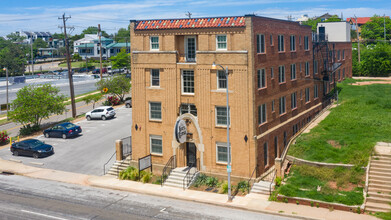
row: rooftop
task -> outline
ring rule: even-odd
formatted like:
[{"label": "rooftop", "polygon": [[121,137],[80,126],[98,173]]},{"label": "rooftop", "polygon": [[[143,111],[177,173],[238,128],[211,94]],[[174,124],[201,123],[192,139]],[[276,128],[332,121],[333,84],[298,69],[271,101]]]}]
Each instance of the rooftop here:
[{"label": "rooftop", "polygon": [[[357,20],[357,24],[364,24],[371,20],[371,17],[358,17]],[[351,22],[355,24],[356,23],[356,19],[354,18],[347,18],[346,20],[349,22]]]}]

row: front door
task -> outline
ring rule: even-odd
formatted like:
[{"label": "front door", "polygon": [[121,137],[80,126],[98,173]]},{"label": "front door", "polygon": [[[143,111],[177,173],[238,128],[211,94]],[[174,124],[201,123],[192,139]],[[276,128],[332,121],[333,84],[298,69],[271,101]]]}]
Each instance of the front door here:
[{"label": "front door", "polygon": [[196,147],[194,143],[188,142],[186,144],[186,153],[187,151],[186,158],[187,162],[186,165],[189,166],[196,167]]}]

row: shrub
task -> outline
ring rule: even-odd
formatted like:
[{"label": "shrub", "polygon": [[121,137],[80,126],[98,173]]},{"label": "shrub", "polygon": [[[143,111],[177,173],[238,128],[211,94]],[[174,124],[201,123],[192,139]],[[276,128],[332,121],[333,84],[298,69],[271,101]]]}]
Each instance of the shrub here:
[{"label": "shrub", "polygon": [[112,105],[116,105],[120,104],[120,99],[118,97],[114,96],[109,96],[107,100],[108,100],[108,102]]},{"label": "shrub", "polygon": [[246,181],[240,181],[238,184],[237,188],[239,188],[237,189],[243,193],[247,192],[247,191],[249,188],[249,183]]},{"label": "shrub", "polygon": [[206,181],[207,177],[205,174],[201,173],[202,174],[199,174],[193,185],[194,187],[198,187],[204,185],[206,185]]},{"label": "shrub", "polygon": [[219,192],[219,193],[224,194],[228,193],[228,182],[226,181],[224,181],[221,186]]},{"label": "shrub", "polygon": [[152,177],[152,173],[144,171],[141,171],[140,176],[142,177],[140,177],[142,182],[144,183],[148,183],[151,179]]},{"label": "shrub", "polygon": [[159,177],[153,182],[152,183],[152,184],[161,185],[161,177]]},{"label": "shrub", "polygon": [[26,136],[31,134],[40,130],[40,126],[39,125],[35,125],[31,126],[29,123],[28,125],[26,125],[21,128],[20,128],[19,132],[21,136]]},{"label": "shrub", "polygon": [[206,185],[210,187],[215,187],[217,185],[218,181],[219,180],[215,177],[207,177],[206,180]]},{"label": "shrub", "polygon": [[104,100],[106,101],[102,102],[102,105],[105,106],[111,106],[111,104],[108,100]]},{"label": "shrub", "polygon": [[276,177],[275,180],[275,185],[278,187],[281,185],[282,179],[281,177]]},{"label": "shrub", "polygon": [[8,142],[9,141],[9,137],[6,130],[4,130],[0,132],[0,144],[4,144]]},{"label": "shrub", "polygon": [[132,181],[138,180],[139,174],[138,170],[134,167],[128,167],[127,169],[120,172],[119,177],[120,179],[125,180],[134,180]]},{"label": "shrub", "polygon": [[314,202],[312,201],[310,203],[312,208],[314,206]]}]

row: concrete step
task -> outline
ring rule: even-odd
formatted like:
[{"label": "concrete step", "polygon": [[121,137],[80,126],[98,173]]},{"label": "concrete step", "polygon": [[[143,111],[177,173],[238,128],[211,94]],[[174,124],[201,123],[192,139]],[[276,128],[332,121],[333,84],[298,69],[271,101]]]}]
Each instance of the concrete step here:
[{"label": "concrete step", "polygon": [[391,206],[386,204],[382,204],[370,202],[367,202],[365,206],[365,210],[371,212],[386,212],[391,211]]},{"label": "concrete step", "polygon": [[381,197],[379,198],[389,199],[391,203],[391,194],[387,193],[382,193],[372,192],[368,192],[369,197]]},{"label": "concrete step", "polygon": [[371,174],[370,172],[369,177],[370,182],[372,180],[381,180],[387,182],[391,182],[391,176],[386,176]]},{"label": "concrete step", "polygon": [[376,154],[372,157],[380,157],[391,158],[391,154]]},{"label": "concrete step", "polygon": [[376,167],[371,166],[370,169],[370,171],[382,172],[391,173],[391,169],[390,169],[387,167],[378,166]]},{"label": "concrete step", "polygon": [[166,181],[163,185],[163,186],[167,186],[179,188],[183,188],[183,184],[179,184],[181,185],[174,183],[168,182]]},{"label": "concrete step", "polygon": [[371,164],[370,169],[374,168],[387,169],[391,169],[391,164],[386,164],[372,163],[371,161]]},{"label": "concrete step", "polygon": [[367,202],[370,202],[384,204],[389,205],[391,202],[391,198],[385,198],[378,196],[369,196],[371,197],[367,197]]},{"label": "concrete step", "polygon": [[369,185],[368,189],[368,193],[370,192],[375,193],[382,192],[380,193],[385,193],[391,195],[391,190],[390,188],[386,189],[388,188],[384,188],[384,186],[380,187],[374,187],[371,185]]},{"label": "concrete step", "polygon": [[391,190],[391,184],[386,184],[383,182],[379,184],[380,183],[376,183],[370,182],[369,184],[369,188],[374,187],[372,188],[377,188],[387,190]]},{"label": "concrete step", "polygon": [[254,183],[254,184],[251,189],[250,193],[255,193],[267,195],[270,195],[270,183],[271,185],[271,189],[273,192],[274,186],[274,182],[272,185],[270,182],[266,181],[259,181],[261,182]]},{"label": "concrete step", "polygon": [[377,171],[370,169],[369,175],[372,176],[370,175],[382,176],[387,177],[391,177],[391,170],[389,171],[384,172],[382,171]]},{"label": "concrete step", "polygon": [[371,159],[371,164],[377,164],[390,165],[391,163],[391,161],[388,159],[381,159],[375,160],[377,159]]}]

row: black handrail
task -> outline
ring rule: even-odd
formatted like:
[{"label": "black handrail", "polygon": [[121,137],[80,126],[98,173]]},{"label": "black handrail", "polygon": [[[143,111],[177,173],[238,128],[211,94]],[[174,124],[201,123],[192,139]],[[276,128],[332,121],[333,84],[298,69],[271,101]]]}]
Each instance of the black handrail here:
[{"label": "black handrail", "polygon": [[[188,167],[189,169],[186,174],[183,180],[183,190],[184,190],[189,187],[190,184],[195,175],[196,175],[197,171],[197,166],[198,159],[195,159],[197,160],[192,163],[191,163],[189,167]],[[196,169],[191,169],[194,167],[196,168]],[[191,175],[191,172],[193,170],[194,172],[193,171]]]},{"label": "black handrail", "polygon": [[[248,181],[248,189],[247,190],[249,194],[250,192],[250,191],[252,187],[252,186],[254,183],[250,183],[253,178],[254,174],[255,172],[256,174],[257,166],[258,168],[257,164],[253,171]],[[254,180],[253,182],[255,181],[255,177]]]},{"label": "black handrail", "polygon": [[116,155],[116,151],[115,151],[108,161],[103,165],[103,169],[104,173],[103,171],[104,175],[106,174],[105,171],[105,166],[110,162],[114,155]]},{"label": "black handrail", "polygon": [[163,184],[166,180],[172,171],[172,170],[176,168],[176,155],[172,155],[166,164],[163,170],[163,172],[161,178],[161,186],[163,186]]}]

